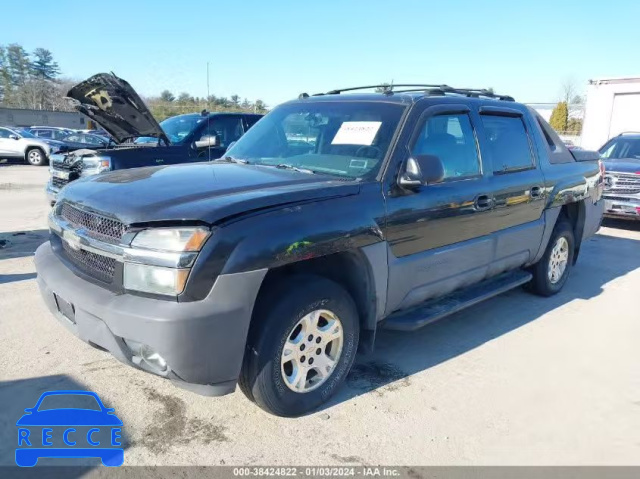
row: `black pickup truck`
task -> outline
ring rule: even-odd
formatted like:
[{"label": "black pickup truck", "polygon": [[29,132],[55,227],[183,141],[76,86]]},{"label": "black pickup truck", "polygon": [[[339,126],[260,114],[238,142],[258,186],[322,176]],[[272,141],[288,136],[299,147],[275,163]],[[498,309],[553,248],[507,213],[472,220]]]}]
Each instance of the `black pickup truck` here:
[{"label": "black pickup truck", "polygon": [[[263,115],[246,113],[212,113],[206,112],[181,115],[169,118],[158,124],[142,100],[129,83],[112,74],[97,74],[73,87],[67,94],[79,111],[104,128],[118,144],[111,148],[98,151],[93,148],[78,149],[69,153],[50,155],[50,179],[46,188],[48,200],[53,205],[61,188],[75,179],[104,172],[146,166],[165,165],[213,160],[223,155],[227,148],[260,119]],[[156,138],[154,143],[135,144],[130,141],[139,137]]]},{"label": "black pickup truck", "polygon": [[337,90],[284,103],[265,116],[219,160],[209,163],[123,170],[77,181],[65,188],[48,218],[52,237],[36,251],[35,260],[42,297],[56,318],[84,341],[133,366],[173,381],[176,385],[204,395],[230,394],[238,384],[247,397],[272,414],[295,417],[317,408],[335,393],[352,366],[357,350],[371,351],[379,327],[410,331],[521,284],[543,296],[556,294],[567,281],[585,240],[598,230],[602,217],[603,170],[596,153],[572,154],[535,110],[489,91],[423,85],[395,86],[376,93],[347,93]]}]

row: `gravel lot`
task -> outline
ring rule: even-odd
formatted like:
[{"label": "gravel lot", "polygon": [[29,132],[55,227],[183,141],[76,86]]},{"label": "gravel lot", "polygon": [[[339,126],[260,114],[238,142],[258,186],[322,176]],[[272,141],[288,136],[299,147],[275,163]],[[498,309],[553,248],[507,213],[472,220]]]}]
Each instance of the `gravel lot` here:
[{"label": "gravel lot", "polygon": [[579,262],[562,294],[544,300],[517,289],[412,334],[381,332],[374,355],[360,358],[346,385],[329,407],[303,419],[281,419],[270,416],[248,402],[240,392],[221,398],[205,398],[174,388],[170,383],[125,366],[76,339],[51,317],[41,300],[36,286],[33,251],[46,237],[45,168],[0,164],[0,464],[13,464],[17,419],[46,389],[84,389],[95,391],[122,419],[126,436],[125,465],[366,464],[401,465],[493,464],[498,465],[640,465],[640,224],[610,223],[583,247]]}]

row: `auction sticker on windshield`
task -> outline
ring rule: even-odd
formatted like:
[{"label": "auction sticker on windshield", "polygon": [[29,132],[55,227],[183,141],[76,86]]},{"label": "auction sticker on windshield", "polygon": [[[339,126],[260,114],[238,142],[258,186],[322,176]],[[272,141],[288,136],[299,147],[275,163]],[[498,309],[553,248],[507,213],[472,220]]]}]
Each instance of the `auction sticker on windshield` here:
[{"label": "auction sticker on windshield", "polygon": [[373,142],[378,131],[381,125],[381,122],[375,121],[350,121],[348,122],[343,122],[340,128],[332,140],[331,144],[336,145],[357,145],[370,146]]},{"label": "auction sticker on windshield", "polygon": [[15,451],[15,460],[17,465],[23,467],[34,467],[40,458],[100,458],[104,466],[119,466],[123,464],[124,456],[121,440],[122,421],[114,414],[114,409],[105,407],[96,392],[65,390],[45,392],[41,395],[34,407],[25,409],[26,414],[17,421],[18,445]]}]

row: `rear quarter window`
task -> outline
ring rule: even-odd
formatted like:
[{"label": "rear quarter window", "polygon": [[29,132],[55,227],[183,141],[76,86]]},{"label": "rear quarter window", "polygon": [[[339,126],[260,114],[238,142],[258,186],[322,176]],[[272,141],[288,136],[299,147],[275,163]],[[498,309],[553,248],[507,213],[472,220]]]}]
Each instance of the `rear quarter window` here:
[{"label": "rear quarter window", "polygon": [[538,131],[546,147],[548,157],[551,164],[558,164],[567,163],[575,161],[572,155],[555,131],[537,112],[533,111],[532,113],[536,121],[538,127]]}]

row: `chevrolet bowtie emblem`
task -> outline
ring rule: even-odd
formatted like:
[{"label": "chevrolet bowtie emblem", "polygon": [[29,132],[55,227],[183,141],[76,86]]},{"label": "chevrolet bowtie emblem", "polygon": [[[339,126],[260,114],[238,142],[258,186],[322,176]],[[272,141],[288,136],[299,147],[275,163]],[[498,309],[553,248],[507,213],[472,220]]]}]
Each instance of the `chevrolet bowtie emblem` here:
[{"label": "chevrolet bowtie emblem", "polygon": [[75,251],[81,250],[81,241],[79,236],[74,232],[69,230],[65,230],[63,234],[63,238],[67,243],[69,247]]}]

